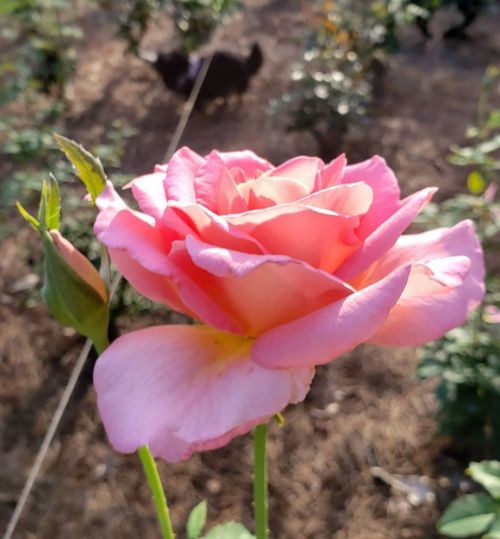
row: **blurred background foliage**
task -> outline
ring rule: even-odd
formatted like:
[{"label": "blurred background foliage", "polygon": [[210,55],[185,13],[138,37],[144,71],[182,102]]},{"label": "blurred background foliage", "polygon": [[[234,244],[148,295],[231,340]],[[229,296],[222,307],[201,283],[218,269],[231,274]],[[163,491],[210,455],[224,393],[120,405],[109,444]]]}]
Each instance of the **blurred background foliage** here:
[{"label": "blurred background foliage", "polygon": [[168,13],[174,22],[178,35],[181,49],[187,52],[191,52],[207,42],[215,29],[225,18],[241,5],[239,0],[132,0],[128,1],[114,0],[96,0],[103,8],[111,12],[117,17],[118,34],[127,41],[129,52],[138,53],[140,43],[150,24],[164,11]]},{"label": "blurred background foliage", "polygon": [[285,111],[289,117],[289,130],[294,131],[309,131],[317,141],[321,158],[330,159],[338,152],[339,142],[351,123],[368,113],[375,79],[381,76],[389,54],[397,50],[398,46],[397,32],[399,28],[431,13],[415,3],[404,0],[377,0],[373,1],[357,0],[317,0],[303,5],[310,29],[305,38],[305,50],[302,61],[294,66],[291,73],[292,89],[273,104],[273,111],[281,113]]},{"label": "blurred background foliage", "polygon": [[500,183],[500,110],[492,106],[492,95],[500,86],[500,70],[495,66],[490,66],[486,71],[481,82],[481,91],[478,103],[477,124],[466,129],[466,137],[470,142],[469,146],[451,146],[452,153],[449,157],[450,163],[468,168],[467,187],[468,193],[460,194],[441,203],[430,203],[419,217],[418,223],[425,228],[449,227],[464,219],[473,219],[485,252],[487,273],[486,295],[483,305],[473,313],[467,325],[450,332],[442,339],[423,348],[417,374],[422,378],[438,377],[439,383],[436,391],[440,432],[453,438],[455,447],[470,456],[484,458],[500,458],[500,291],[499,261],[500,205],[496,200],[497,190]]}]

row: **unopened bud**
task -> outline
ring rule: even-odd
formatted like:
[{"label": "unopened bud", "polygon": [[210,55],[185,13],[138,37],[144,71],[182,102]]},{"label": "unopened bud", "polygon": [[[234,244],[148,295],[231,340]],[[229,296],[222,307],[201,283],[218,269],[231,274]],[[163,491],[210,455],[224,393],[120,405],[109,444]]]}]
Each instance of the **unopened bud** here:
[{"label": "unopened bud", "polygon": [[48,232],[59,252],[65,260],[82,279],[98,292],[104,301],[108,302],[108,294],[103,280],[94,266],[73,244],[63,237],[59,231],[54,229]]},{"label": "unopened bud", "polygon": [[107,335],[109,319],[108,296],[104,282],[95,268],[85,256],[80,252],[56,230],[42,231],[43,246],[45,261],[45,281],[42,293],[50,311],[55,318],[64,325],[70,326],[81,334],[91,338],[99,351],[103,350],[107,343]]}]

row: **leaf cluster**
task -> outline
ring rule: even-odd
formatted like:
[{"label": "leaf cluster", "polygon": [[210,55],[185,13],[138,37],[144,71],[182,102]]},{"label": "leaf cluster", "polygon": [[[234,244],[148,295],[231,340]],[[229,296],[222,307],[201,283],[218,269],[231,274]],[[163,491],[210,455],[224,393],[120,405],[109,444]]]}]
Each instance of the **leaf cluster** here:
[{"label": "leaf cluster", "polygon": [[345,131],[350,120],[367,113],[371,99],[373,79],[383,65],[386,53],[397,48],[396,32],[399,27],[413,17],[410,3],[404,0],[372,1],[357,0],[321,1],[317,0],[308,4],[310,29],[306,38],[306,46],[302,61],[294,66],[291,75],[293,88],[273,104],[274,111],[286,110],[290,118],[289,129],[299,131],[308,129],[317,139],[333,132],[340,135]]},{"label": "leaf cluster", "polygon": [[128,51],[137,54],[143,37],[151,24],[164,12],[169,14],[173,21],[179,37],[181,48],[187,52],[192,52],[208,41],[214,30],[224,19],[228,15],[241,5],[241,0],[130,0],[126,1],[114,0],[97,0],[101,6],[114,14],[117,19],[118,27],[118,35],[126,41]]},{"label": "leaf cluster", "polygon": [[19,97],[22,93],[39,92],[47,94],[54,93],[61,96],[67,83],[74,74],[76,63],[74,44],[81,36],[80,28],[73,22],[73,11],[71,3],[60,0],[9,0],[0,11],[0,23],[4,28],[2,36],[7,44],[0,54],[0,104],[4,104]]},{"label": "leaf cluster", "polygon": [[423,379],[438,376],[440,381],[436,391],[438,406],[438,420],[441,434],[451,435],[455,439],[455,443],[468,450],[486,452],[500,458],[500,373],[499,340],[492,331],[484,328],[485,324],[479,330],[472,324],[452,331],[442,339],[425,347],[421,352],[421,359],[416,374]]},{"label": "leaf cluster", "polygon": [[465,495],[451,503],[440,519],[437,526],[439,533],[451,537],[468,537],[482,535],[482,539],[500,539],[500,461],[495,461],[472,462],[466,472],[488,492]]},{"label": "leaf cluster", "polygon": [[[441,432],[452,436],[456,444],[473,451],[477,450],[500,459],[500,327],[496,315],[490,316],[489,311],[497,313],[500,308],[500,280],[493,270],[486,278],[487,292],[484,303],[472,316],[464,327],[450,332],[442,339],[423,348],[417,373],[421,378],[439,377],[436,394],[438,402],[438,419]],[[482,88],[478,106],[478,126],[468,128],[467,136],[475,141],[473,146],[459,148],[454,146],[450,161],[456,165],[474,167],[468,175],[467,184],[470,193],[456,196],[440,204],[429,204],[417,221],[426,228],[449,227],[464,219],[473,219],[486,256],[486,262],[495,264],[498,259],[500,224],[500,204],[494,200],[499,180],[497,158],[492,156],[500,147],[500,114],[490,106],[490,98],[500,79],[500,70],[489,66],[482,80]]]},{"label": "leaf cluster", "polygon": [[236,9],[240,7],[240,0],[170,0],[169,10],[176,26],[181,42],[181,46],[187,53],[195,50],[205,43],[210,37],[217,26],[231,13]]},{"label": "leaf cluster", "polygon": [[489,182],[497,182],[500,169],[500,110],[492,105],[493,97],[500,86],[500,68],[491,64],[486,70],[481,82],[481,89],[477,112],[477,124],[466,129],[466,134],[469,144],[465,146],[459,146],[455,145],[451,147],[452,154],[449,158],[450,162],[458,166],[474,167],[468,178],[468,187],[471,192],[477,194],[485,190]]}]

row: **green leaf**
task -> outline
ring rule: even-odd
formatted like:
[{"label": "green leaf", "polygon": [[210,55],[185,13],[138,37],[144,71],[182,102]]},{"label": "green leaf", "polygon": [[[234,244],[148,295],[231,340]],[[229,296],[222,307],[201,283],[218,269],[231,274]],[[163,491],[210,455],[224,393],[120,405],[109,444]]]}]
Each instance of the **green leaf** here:
[{"label": "green leaf", "polygon": [[42,188],[38,218],[43,228],[47,230],[59,229],[60,223],[61,200],[60,193],[57,181],[53,175],[51,175],[48,181],[44,180],[42,184]]},{"label": "green leaf", "polygon": [[446,510],[438,522],[437,527],[438,531],[444,535],[452,537],[467,537],[477,535],[485,532],[495,519],[498,507],[494,500],[486,494],[482,493],[480,494],[473,494],[464,496],[453,502]]},{"label": "green leaf", "polygon": [[192,509],[188,518],[187,525],[187,535],[188,539],[199,539],[202,531],[206,523],[207,513],[207,503],[205,499]]},{"label": "green leaf", "polygon": [[235,522],[230,522],[228,523],[222,524],[215,527],[206,535],[202,539],[255,539],[255,536],[250,533],[243,525]]},{"label": "green leaf", "polygon": [[467,186],[469,191],[473,194],[481,194],[485,190],[486,186],[486,182],[480,172],[475,170],[468,175],[467,182]]},{"label": "green leaf", "polygon": [[97,197],[103,190],[106,184],[106,176],[100,160],[76,142],[58,134],[54,134],[55,139],[60,147],[72,164],[77,174],[86,187],[94,204]]},{"label": "green leaf", "polygon": [[467,471],[474,481],[479,483],[496,499],[500,498],[500,461],[484,461],[478,463],[472,462]]},{"label": "green leaf", "polygon": [[489,529],[487,534],[483,536],[483,539],[500,539],[500,517],[498,517],[493,523]]},{"label": "green leaf", "polygon": [[40,228],[40,224],[38,220],[34,217],[23,207],[19,201],[16,201],[16,206],[18,210],[21,215],[34,229],[38,231]]}]

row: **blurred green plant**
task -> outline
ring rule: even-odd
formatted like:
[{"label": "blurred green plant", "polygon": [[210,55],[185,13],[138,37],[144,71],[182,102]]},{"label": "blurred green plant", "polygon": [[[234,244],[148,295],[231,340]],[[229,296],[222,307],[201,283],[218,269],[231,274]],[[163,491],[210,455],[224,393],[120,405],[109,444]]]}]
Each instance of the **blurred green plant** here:
[{"label": "blurred green plant", "polygon": [[[52,134],[53,127],[44,126],[42,121],[38,127],[24,127],[22,122],[13,116],[0,123],[0,155],[7,157],[12,164],[12,172],[5,177],[0,185],[0,207],[6,208],[12,206],[16,200],[21,199],[24,203],[28,204],[40,194],[40,171],[50,169],[54,174],[66,179],[70,170],[67,160],[61,159],[57,144]],[[135,129],[125,126],[121,121],[115,120],[105,135],[104,141],[100,144],[92,147],[92,152],[105,162],[107,168],[112,174],[117,172],[124,150],[125,141],[136,133]],[[116,183],[121,184],[125,183],[128,178],[122,175],[115,179]],[[70,200],[65,200],[66,205],[74,206]]]},{"label": "blurred green plant", "polygon": [[138,54],[140,44],[151,23],[155,22],[161,12],[169,0],[94,0],[98,6],[112,15],[117,25],[117,35],[126,42],[127,46],[126,52]]},{"label": "blurred green plant", "polygon": [[137,54],[139,50],[141,41],[151,23],[155,21],[162,12],[167,12],[172,19],[179,36],[181,48],[186,52],[192,52],[205,43],[210,37],[217,26],[232,12],[241,5],[241,0],[131,0],[127,1],[113,0],[97,0],[100,6],[113,13],[118,18],[119,34],[127,43],[127,51]]},{"label": "blurred green plant", "polygon": [[477,114],[477,125],[469,127],[466,132],[466,136],[472,144],[464,147],[452,146],[452,153],[450,160],[454,165],[461,166],[474,167],[468,177],[468,189],[475,194],[483,193],[490,182],[497,182],[500,170],[500,108],[495,108],[492,104],[492,98],[496,89],[500,87],[500,68],[496,66],[489,66],[486,71],[481,81],[481,90]]},{"label": "blurred green plant", "polygon": [[[453,436],[456,448],[487,456],[500,457],[500,357],[498,353],[500,344],[500,324],[490,324],[493,328],[488,328],[482,313],[464,327],[451,331],[443,339],[424,347],[417,373],[420,378],[440,377],[436,392],[440,433]],[[495,293],[496,308],[500,307],[499,296],[500,286]],[[495,298],[489,296],[490,301]]]},{"label": "blurred green plant", "polygon": [[320,155],[327,160],[338,152],[335,141],[340,140],[347,130],[349,123],[367,113],[372,97],[372,86],[376,75],[380,73],[388,53],[397,47],[397,30],[400,25],[414,19],[423,9],[405,0],[336,0],[316,0],[307,5],[306,14],[310,29],[306,38],[306,45],[302,61],[294,66],[291,73],[292,89],[271,105],[274,112],[285,112],[289,117],[289,131],[309,131],[318,143]]},{"label": "blurred green plant", "polygon": [[472,462],[467,471],[473,480],[480,484],[487,492],[468,494],[452,502],[444,512],[437,525],[439,533],[451,537],[468,537],[482,535],[482,539],[500,539],[500,461],[495,461]]},{"label": "blurred green plant", "polygon": [[430,203],[419,217],[418,222],[426,227],[449,227],[464,219],[472,219],[476,224],[476,230],[482,242],[487,262],[492,266],[486,281],[487,290],[484,303],[471,317],[467,325],[449,333],[442,339],[423,348],[417,374],[422,378],[439,377],[439,384],[436,391],[440,432],[452,436],[457,447],[500,459],[500,279],[498,275],[498,260],[500,224],[500,204],[495,200],[500,168],[494,154],[497,144],[500,112],[490,106],[491,95],[500,79],[500,73],[497,68],[489,67],[482,81],[478,112],[478,125],[467,129],[467,136],[475,141],[475,145],[467,147],[452,147],[451,162],[459,166],[473,167],[467,178],[468,194],[461,194],[440,204]]},{"label": "blurred green plant", "polygon": [[208,40],[217,26],[232,12],[240,6],[240,0],[170,0],[170,4],[169,8],[179,34],[182,49],[187,52],[194,51]]},{"label": "blurred green plant", "polygon": [[79,27],[72,22],[74,8],[72,3],[64,0],[10,0],[0,11],[1,36],[4,42],[0,56],[0,107],[24,94],[30,96],[34,92],[49,94],[53,93],[59,97],[63,96],[65,86],[74,73],[76,62],[74,43],[81,35]]}]

